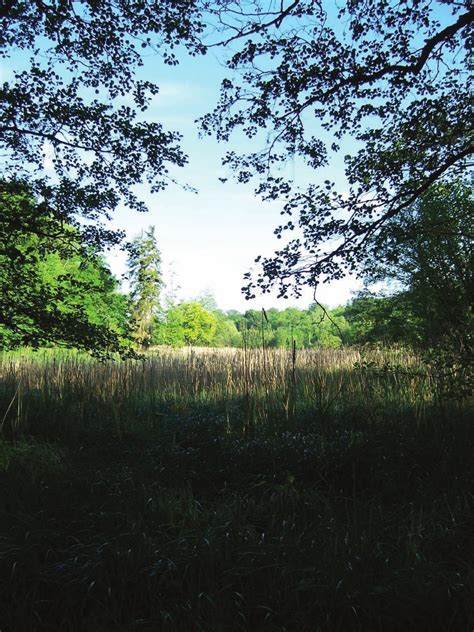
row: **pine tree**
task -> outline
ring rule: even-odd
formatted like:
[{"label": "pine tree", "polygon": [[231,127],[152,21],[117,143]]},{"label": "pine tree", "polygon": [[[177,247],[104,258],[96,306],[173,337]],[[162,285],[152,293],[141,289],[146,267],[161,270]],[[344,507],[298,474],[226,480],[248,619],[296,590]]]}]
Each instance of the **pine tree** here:
[{"label": "pine tree", "polygon": [[133,305],[131,319],[132,336],[140,347],[147,348],[151,341],[155,319],[160,307],[160,295],[163,284],[161,270],[161,256],[155,235],[155,226],[150,226],[146,231],[142,231],[133,241],[128,260],[128,269],[131,288],[131,297]]}]

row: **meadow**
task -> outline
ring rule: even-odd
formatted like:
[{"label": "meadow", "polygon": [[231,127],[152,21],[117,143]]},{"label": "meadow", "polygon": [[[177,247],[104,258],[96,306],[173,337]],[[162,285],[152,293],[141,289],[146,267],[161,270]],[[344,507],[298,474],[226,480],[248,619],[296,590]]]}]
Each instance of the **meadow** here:
[{"label": "meadow", "polygon": [[206,632],[233,631],[303,632],[374,631],[471,631],[474,625],[474,434],[472,400],[458,393],[455,398],[441,378],[409,350],[395,347],[366,349],[274,350],[158,349],[139,361],[98,362],[76,352],[46,350],[3,353],[0,362],[0,632],[46,631],[83,632],[167,631]]}]

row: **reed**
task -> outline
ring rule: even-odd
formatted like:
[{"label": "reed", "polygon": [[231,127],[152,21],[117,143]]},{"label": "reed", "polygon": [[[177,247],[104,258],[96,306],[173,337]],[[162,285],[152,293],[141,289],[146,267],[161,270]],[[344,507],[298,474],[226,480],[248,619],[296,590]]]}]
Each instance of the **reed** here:
[{"label": "reed", "polygon": [[161,630],[376,631],[470,630],[474,617],[474,544],[473,535],[474,483],[472,406],[468,399],[442,399],[429,368],[409,349],[266,349],[154,349],[141,361],[100,363],[76,352],[48,350],[4,353],[0,359],[0,627],[3,632],[30,630],[101,631]]},{"label": "reed", "polygon": [[[159,408],[164,405],[182,411],[199,403],[229,411],[245,399],[247,410],[247,424],[254,426],[274,420],[294,418],[298,410],[314,418],[314,423],[336,410],[340,414],[357,406],[375,409],[386,406],[404,408],[408,406],[416,408],[419,414],[433,399],[430,377],[420,369],[420,361],[406,349],[390,350],[325,349],[315,350],[223,349],[191,348],[172,350],[165,348],[151,352],[141,361],[99,363],[77,353],[48,351],[5,354],[0,358],[0,376],[6,421],[26,428],[34,424],[37,417],[42,425],[46,412],[51,422],[70,424],[100,424],[120,415],[130,420],[138,415],[143,422],[152,423],[159,422]],[[386,366],[389,362],[398,366],[411,367],[414,372],[396,373],[375,373],[362,365]]]}]

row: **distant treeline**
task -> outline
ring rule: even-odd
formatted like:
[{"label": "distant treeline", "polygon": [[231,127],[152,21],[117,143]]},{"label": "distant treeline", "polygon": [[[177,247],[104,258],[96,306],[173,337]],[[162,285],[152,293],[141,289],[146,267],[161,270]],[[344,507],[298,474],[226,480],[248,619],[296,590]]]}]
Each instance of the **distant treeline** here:
[{"label": "distant treeline", "polygon": [[305,309],[290,307],[281,310],[274,308],[263,310],[250,309],[242,313],[235,310],[223,311],[212,305],[212,301],[205,297],[193,302],[182,303],[165,310],[156,318],[152,338],[152,344],[177,346],[190,345],[225,347],[289,347],[295,343],[298,348],[331,347],[371,343],[403,343],[417,346],[430,340],[430,322],[414,310],[408,292],[386,297],[378,296],[366,291],[360,293],[346,305],[330,310],[316,303]]},{"label": "distant treeline", "polygon": [[86,243],[78,227],[60,223],[47,210],[39,214],[38,204],[25,186],[17,182],[0,182],[0,348],[58,345],[88,350],[97,355],[119,352],[124,357],[153,346],[286,347],[295,344],[299,348],[328,347],[372,343],[403,343],[415,346],[448,350],[468,362],[472,358],[473,323],[472,298],[474,291],[472,235],[473,200],[470,188],[461,182],[446,184],[432,189],[401,218],[393,238],[380,247],[379,258],[366,264],[363,276],[369,288],[381,283],[393,290],[386,297],[363,291],[346,305],[330,310],[317,303],[305,309],[295,308],[225,312],[219,309],[212,295],[206,294],[190,302],[180,302],[171,288],[167,294],[161,271],[161,257],[153,226],[136,236],[129,248],[128,275],[130,294],[124,294],[94,242]]}]

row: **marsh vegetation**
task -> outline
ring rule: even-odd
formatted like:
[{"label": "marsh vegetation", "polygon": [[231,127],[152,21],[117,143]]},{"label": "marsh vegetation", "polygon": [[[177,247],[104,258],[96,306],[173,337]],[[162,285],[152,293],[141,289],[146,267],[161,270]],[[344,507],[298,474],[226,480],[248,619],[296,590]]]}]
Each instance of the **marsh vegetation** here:
[{"label": "marsh vegetation", "polygon": [[1,362],[2,429],[0,455],[2,539],[0,543],[0,626],[2,631],[41,630],[227,630],[431,630],[469,630],[474,618],[473,429],[468,399],[453,400],[432,368],[404,348],[371,349],[271,350],[160,350],[141,361],[98,362],[76,352],[45,351],[4,353]]}]

